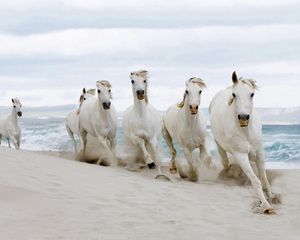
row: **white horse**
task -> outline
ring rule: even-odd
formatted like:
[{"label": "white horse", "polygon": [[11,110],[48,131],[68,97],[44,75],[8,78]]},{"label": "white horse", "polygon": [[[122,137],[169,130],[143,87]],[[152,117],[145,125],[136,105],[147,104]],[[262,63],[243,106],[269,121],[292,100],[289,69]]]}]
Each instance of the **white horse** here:
[{"label": "white horse", "polygon": [[159,175],[158,176],[162,175],[159,157],[158,138],[161,133],[161,117],[158,111],[148,103],[148,72],[144,70],[138,70],[140,71],[131,72],[130,77],[132,85],[132,90],[134,98],[134,104],[127,109],[124,114],[123,119],[124,143],[124,151],[128,156],[129,165],[137,161],[141,161],[151,169],[157,166]]},{"label": "white horse", "polygon": [[1,144],[1,138],[7,138],[9,148],[11,147],[10,142],[11,139],[16,149],[20,149],[21,134],[21,130],[18,124],[18,117],[22,117],[22,110],[21,112],[22,105],[19,99],[17,98],[13,98],[15,99],[12,99],[13,106],[12,110],[10,114],[0,118],[0,146]]},{"label": "white horse", "polygon": [[85,157],[86,146],[87,142],[87,134],[97,138],[99,142],[102,152],[97,164],[104,165],[110,165],[115,159],[116,137],[117,123],[117,119],[116,112],[114,108],[111,104],[112,95],[111,94],[111,84],[107,81],[103,80],[101,81],[97,81],[96,85],[97,87],[97,98],[91,98],[87,99],[82,103],[79,115],[79,127],[82,140],[83,144],[83,157]]},{"label": "white horse", "polygon": [[203,80],[199,78],[193,77],[186,82],[186,88],[182,102],[169,108],[163,117],[163,136],[168,146],[172,157],[171,162],[170,173],[176,173],[178,165],[179,175],[183,178],[188,177],[181,169],[179,163],[176,164],[176,150],[173,144],[173,139],[183,147],[184,154],[189,166],[189,171],[188,178],[193,181],[198,181],[198,173],[197,166],[193,165],[192,153],[194,149],[199,148],[200,152],[200,158],[207,166],[212,167],[213,165],[210,153],[208,147],[208,142],[206,128],[206,121],[201,113],[199,109],[202,91],[206,86]]},{"label": "white horse", "polygon": [[65,124],[68,134],[70,137],[74,145],[75,150],[76,154],[78,151],[77,147],[77,143],[75,139],[74,134],[75,134],[78,136],[80,136],[79,125],[79,116],[80,108],[83,102],[84,101],[89,98],[94,96],[95,94],[95,89],[92,89],[86,90],[84,87],[81,96],[80,94],[79,102],[80,104],[78,109],[74,109],[73,111],[69,113],[65,119]]},{"label": "white horse", "polygon": [[[270,205],[273,201],[279,202],[278,196],[274,195],[271,191],[269,182],[265,171],[264,154],[262,140],[262,125],[258,114],[253,106],[253,100],[255,92],[257,88],[255,81],[250,79],[238,78],[234,71],[232,77],[233,85],[224,90],[220,91],[213,99],[209,107],[210,115],[211,127],[217,146],[218,152],[226,172],[230,169],[228,157],[228,152],[232,155],[240,167],[250,180],[253,187],[260,201],[256,210],[266,213],[270,213],[274,212]],[[257,167],[259,179],[256,175],[249,161],[255,161]],[[266,192],[269,202],[264,195],[263,188]]]}]

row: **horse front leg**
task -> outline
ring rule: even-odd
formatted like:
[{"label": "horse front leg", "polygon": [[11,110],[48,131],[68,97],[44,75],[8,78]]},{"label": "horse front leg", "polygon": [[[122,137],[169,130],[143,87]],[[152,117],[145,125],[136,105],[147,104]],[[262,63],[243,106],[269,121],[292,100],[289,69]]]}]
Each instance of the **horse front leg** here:
[{"label": "horse front leg", "polygon": [[256,194],[260,201],[260,203],[257,209],[260,212],[269,214],[274,212],[269,203],[266,199],[264,195],[261,182],[256,175],[253,170],[249,161],[248,154],[245,153],[233,152],[233,155],[243,171],[250,180]]},{"label": "horse front leg", "polygon": [[169,171],[173,174],[177,173],[176,161],[176,157],[177,153],[175,147],[174,147],[172,138],[169,133],[165,126],[163,126],[162,133],[164,139],[167,144],[168,147],[171,155],[172,156],[170,164],[170,167]]},{"label": "horse front leg", "polygon": [[167,180],[170,180],[170,178],[166,175],[163,173],[162,168],[161,162],[159,158],[159,151],[157,143],[157,139],[155,138],[154,138],[149,141],[148,146],[149,147],[153,157],[154,162],[157,168],[158,174],[156,177],[156,179],[161,178],[163,178]]},{"label": "horse front leg", "polygon": [[[193,150],[188,147],[184,147],[183,149],[185,157],[187,160],[189,169],[188,174],[189,181],[190,180],[195,182],[198,181],[199,176],[198,175],[198,171],[196,167],[195,167],[193,163],[192,151]],[[179,173],[181,177],[186,177],[186,176],[181,174],[182,170],[179,170]]]},{"label": "horse front leg", "polygon": [[147,150],[145,145],[145,141],[144,139],[134,135],[131,136],[131,137],[134,143],[139,146],[142,151],[144,156],[145,162],[150,169],[154,167],[155,165],[153,159],[152,160],[151,156]]},{"label": "horse front leg", "polygon": [[111,150],[111,146],[108,146],[108,141],[110,140],[105,137],[100,135],[98,135],[97,138],[103,150],[104,148],[105,152],[99,159],[98,158],[97,164],[104,166],[110,166],[113,161],[114,163],[114,156]]},{"label": "horse front leg", "polygon": [[256,163],[259,177],[262,183],[263,188],[265,191],[268,197],[269,202],[272,203],[279,203],[281,202],[279,194],[276,194],[272,193],[270,184],[267,177],[265,167],[264,155],[263,148],[261,145],[258,150],[256,152]]}]

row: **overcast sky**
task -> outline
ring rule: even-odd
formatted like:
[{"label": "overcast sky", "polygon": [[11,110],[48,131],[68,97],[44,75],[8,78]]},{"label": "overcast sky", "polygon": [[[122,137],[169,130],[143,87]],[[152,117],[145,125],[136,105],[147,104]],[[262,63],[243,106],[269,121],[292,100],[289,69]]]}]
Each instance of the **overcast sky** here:
[{"label": "overcast sky", "polygon": [[72,104],[77,103],[82,87],[94,87],[97,80],[107,79],[113,84],[114,105],[118,110],[122,110],[132,103],[131,84],[129,78],[130,70],[147,69],[150,73],[150,103],[162,110],[179,101],[182,96],[186,80],[193,76],[202,77],[209,87],[202,93],[202,106],[207,107],[214,94],[229,85],[232,71],[236,70],[238,75],[256,79],[261,90],[255,96],[256,107],[291,107],[300,105],[300,0],[254,0],[246,1],[226,0],[183,0],[155,1],[145,0],[10,0],[0,0],[0,105],[10,105],[12,97],[18,96],[24,105],[33,106]]}]

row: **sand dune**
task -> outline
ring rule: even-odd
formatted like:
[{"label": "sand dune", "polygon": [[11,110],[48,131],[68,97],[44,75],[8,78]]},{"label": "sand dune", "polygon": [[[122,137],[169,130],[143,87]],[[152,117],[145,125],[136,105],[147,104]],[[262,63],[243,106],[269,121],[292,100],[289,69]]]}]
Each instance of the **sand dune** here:
[{"label": "sand dune", "polygon": [[237,180],[208,179],[202,171],[202,178],[197,184],[175,178],[171,182],[154,179],[155,171],[145,170],[137,173],[114,167],[103,167],[25,151],[19,151],[2,147],[0,151],[0,161],[1,165],[0,176],[0,238],[5,240],[82,239],[86,240],[93,239],[131,239],[234,239],[273,239],[299,239],[300,233],[300,170],[270,170],[268,173],[271,179],[273,191],[282,194],[283,204],[275,206],[277,215],[267,215],[255,214],[250,210],[255,198],[250,186],[242,184]]}]

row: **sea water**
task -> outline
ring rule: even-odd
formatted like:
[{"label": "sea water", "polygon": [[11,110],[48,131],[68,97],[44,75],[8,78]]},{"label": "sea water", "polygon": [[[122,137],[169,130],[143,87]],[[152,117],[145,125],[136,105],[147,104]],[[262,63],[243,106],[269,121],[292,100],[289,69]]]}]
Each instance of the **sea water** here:
[{"label": "sea water", "polygon": [[[70,106],[62,108],[60,107],[54,108],[49,108],[28,109],[23,111],[23,117],[18,120],[22,129],[22,136],[21,147],[22,149],[42,151],[73,151],[73,146],[65,128],[64,119],[68,112],[72,110],[75,106]],[[267,166],[283,168],[290,168],[300,166],[300,125],[263,125],[263,141]],[[117,143],[122,145],[123,137],[123,132],[121,126],[122,115],[118,113],[118,118]],[[160,145],[163,159],[170,159],[168,149],[162,137],[160,140]],[[210,129],[208,127],[210,147],[213,157],[217,157],[216,151]],[[176,146],[178,150],[178,157],[184,157],[179,146]],[[2,141],[2,145],[8,145],[4,139]]]}]

